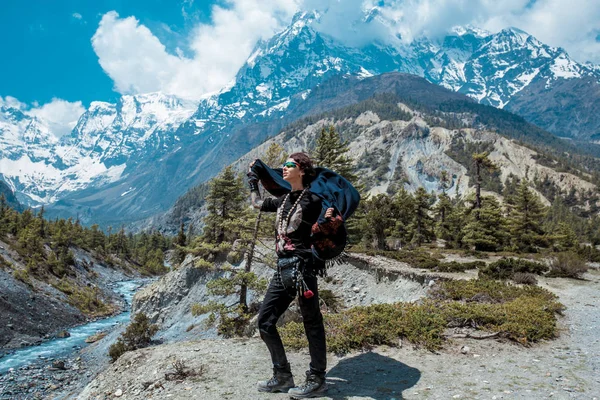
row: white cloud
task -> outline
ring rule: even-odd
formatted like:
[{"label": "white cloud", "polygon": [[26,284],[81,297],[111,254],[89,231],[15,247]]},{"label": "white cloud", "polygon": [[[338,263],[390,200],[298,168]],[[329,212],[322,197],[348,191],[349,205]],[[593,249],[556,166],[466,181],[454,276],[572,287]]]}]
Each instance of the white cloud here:
[{"label": "white cloud", "polygon": [[7,96],[3,98],[4,97],[0,96],[0,107],[14,108],[17,109],[22,110],[26,109],[27,105],[21,102],[17,99],[11,96]]},{"label": "white cloud", "polygon": [[[600,8],[588,0],[469,0],[226,0],[223,6],[213,5],[211,24],[198,24],[187,37],[189,52],[187,57],[179,48],[172,55],[154,34],[134,17],[121,18],[114,10],[104,15],[92,40],[93,47],[105,72],[113,79],[115,90],[123,94],[131,94],[160,91],[196,100],[205,93],[218,90],[231,80],[247,58],[258,39],[266,39],[289,23],[293,14],[300,9],[326,11],[317,29],[358,47],[376,38],[384,39],[400,35],[406,42],[422,35],[437,36],[445,34],[452,26],[468,24],[495,32],[512,25],[528,32],[547,44],[565,48],[575,60],[600,63],[600,44],[595,40],[598,33],[597,23],[600,19]],[[373,21],[367,24],[362,21],[365,11],[377,6],[381,15],[392,24],[384,24]],[[184,11],[190,9],[194,2],[187,0]]]},{"label": "white cloud", "polygon": [[72,17],[78,20],[82,20],[83,16],[82,18],[82,15],[79,13],[76,12],[72,14]]},{"label": "white cloud", "polygon": [[[600,8],[597,3],[589,0],[505,0],[501,1],[493,0],[390,0],[383,2],[375,0],[350,0],[354,7],[372,8],[377,4],[379,11],[384,18],[395,23],[389,28],[394,33],[400,34],[406,42],[422,35],[433,37],[443,35],[452,27],[458,25],[471,25],[495,32],[513,26],[528,32],[544,43],[553,46],[562,47],[575,59],[582,62],[589,61],[600,63],[600,43],[595,40],[599,32]],[[343,17],[328,21],[328,26],[349,26]],[[390,33],[379,30],[368,33],[369,37],[385,36]],[[328,2],[338,8],[343,7],[342,3],[335,0]],[[307,0],[308,3],[316,0]]]},{"label": "white cloud", "polygon": [[161,91],[196,100],[205,93],[218,90],[231,80],[248,56],[258,39],[269,37],[288,22],[297,8],[296,0],[236,0],[228,3],[228,8],[213,6],[212,25],[200,24],[190,33],[189,46],[194,54],[193,58],[187,58],[180,52],[174,55],[167,52],[166,48],[152,32],[134,17],[120,18],[116,12],[112,11],[104,15],[92,40],[92,44],[103,70],[113,79],[117,91],[124,94],[130,94]]},{"label": "white cloud", "polygon": [[31,108],[24,112],[29,115],[34,116],[48,124],[51,131],[55,136],[60,137],[70,133],[75,126],[80,116],[86,111],[81,102],[82,101],[70,102],[57,98],[53,98],[51,102],[38,107]]}]

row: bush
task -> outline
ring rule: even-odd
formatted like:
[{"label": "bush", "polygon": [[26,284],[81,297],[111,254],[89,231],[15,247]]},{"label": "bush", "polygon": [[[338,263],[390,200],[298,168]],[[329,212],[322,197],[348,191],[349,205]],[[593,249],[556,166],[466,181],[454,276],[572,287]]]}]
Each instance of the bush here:
[{"label": "bush", "polygon": [[328,311],[335,313],[339,312],[343,305],[339,297],[335,295],[332,291],[327,289],[319,290],[319,297],[323,302],[327,308]]},{"label": "bush", "polygon": [[30,280],[29,275],[26,269],[18,269],[14,271],[13,272],[13,277],[31,287],[32,287],[32,284]]},{"label": "bush", "polygon": [[441,272],[463,272],[467,270],[477,269],[485,266],[485,262],[481,261],[477,261],[461,263],[456,261],[447,262],[439,263],[435,270]]},{"label": "bush", "polygon": [[581,279],[582,274],[586,272],[588,269],[586,262],[580,258],[577,254],[570,252],[563,253],[559,253],[550,261],[550,271],[547,276],[552,277],[566,277],[578,279]]},{"label": "bush", "polygon": [[146,315],[142,313],[137,313],[130,324],[117,340],[117,341],[109,347],[109,355],[114,363],[125,352],[134,350],[148,346],[151,342],[151,338],[158,330],[158,326],[150,323],[150,321]]},{"label": "bush", "polygon": [[539,275],[541,275],[547,271],[549,267],[544,264],[523,259],[509,258],[503,257],[502,259],[484,266],[479,269],[479,278],[484,279],[495,279],[502,280],[511,279],[515,273],[529,273]]},{"label": "bush", "polygon": [[530,285],[536,285],[538,282],[536,276],[536,275],[530,273],[516,272],[518,273],[514,273],[512,279],[515,283],[519,284]]},{"label": "bush", "polygon": [[503,282],[491,280],[479,280],[457,281],[448,281],[442,282],[431,292],[430,296],[435,299],[440,300],[451,300],[465,302],[475,302],[500,303],[510,301],[522,296],[543,298],[546,301],[554,301],[557,299],[556,295],[545,289],[535,286],[520,287]]},{"label": "bush", "polygon": [[[419,304],[408,303],[378,304],[365,307],[356,307],[337,314],[324,314],[324,322],[330,350],[336,353],[343,353],[356,349],[363,349],[382,344],[396,346],[399,338],[403,338],[415,344],[430,350],[440,349],[445,341],[444,332],[449,327],[470,327],[494,332],[525,345],[540,340],[554,338],[557,334],[555,313],[561,313],[564,307],[556,301],[556,296],[547,290],[533,286],[518,287],[501,282],[478,280],[474,281],[453,281],[443,282],[430,298]],[[307,346],[303,325],[297,322],[290,322],[281,328],[280,332],[283,342],[288,346],[297,349]]]},{"label": "bush", "polygon": [[78,309],[84,314],[91,317],[109,315],[115,310],[101,300],[101,291],[95,287],[78,287],[77,284],[63,277],[58,283],[53,283],[52,286],[64,293],[68,296],[67,302]]}]

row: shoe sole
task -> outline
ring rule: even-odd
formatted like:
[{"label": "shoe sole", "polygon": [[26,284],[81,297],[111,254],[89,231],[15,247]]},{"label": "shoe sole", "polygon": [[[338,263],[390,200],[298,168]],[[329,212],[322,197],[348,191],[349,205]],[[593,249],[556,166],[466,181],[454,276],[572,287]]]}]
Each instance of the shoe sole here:
[{"label": "shoe sole", "polygon": [[260,388],[256,389],[260,392],[265,393],[287,393],[290,389],[294,387],[295,386],[290,386],[292,387],[282,388],[273,389],[267,388]]},{"label": "shoe sole", "polygon": [[321,397],[328,391],[328,387],[323,387],[318,389],[319,390],[304,395],[300,394],[294,394],[290,395],[290,399],[293,400],[303,399],[308,398]]}]

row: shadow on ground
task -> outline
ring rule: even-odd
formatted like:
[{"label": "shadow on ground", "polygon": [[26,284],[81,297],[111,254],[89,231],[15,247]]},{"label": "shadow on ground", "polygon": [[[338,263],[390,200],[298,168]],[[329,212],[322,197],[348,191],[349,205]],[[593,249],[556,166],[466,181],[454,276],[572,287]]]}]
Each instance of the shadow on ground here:
[{"label": "shadow on ground", "polygon": [[403,399],[402,392],[412,387],[419,381],[421,374],[419,370],[391,358],[376,353],[368,352],[341,361],[327,373],[327,381],[329,388],[326,396],[335,400],[341,400],[353,396],[360,396],[378,400]]}]

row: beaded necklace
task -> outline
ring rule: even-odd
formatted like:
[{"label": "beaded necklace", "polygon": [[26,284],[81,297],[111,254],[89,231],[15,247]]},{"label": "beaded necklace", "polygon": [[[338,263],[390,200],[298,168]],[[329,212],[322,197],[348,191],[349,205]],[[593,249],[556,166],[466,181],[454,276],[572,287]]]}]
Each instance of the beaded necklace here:
[{"label": "beaded necklace", "polygon": [[284,237],[287,233],[287,230],[291,217],[293,214],[295,209],[298,205],[303,196],[308,189],[309,188],[305,188],[299,196],[298,198],[292,206],[287,215],[284,222],[283,214],[283,210],[286,203],[291,192],[287,194],[278,210],[277,216],[278,222],[278,234]]}]

